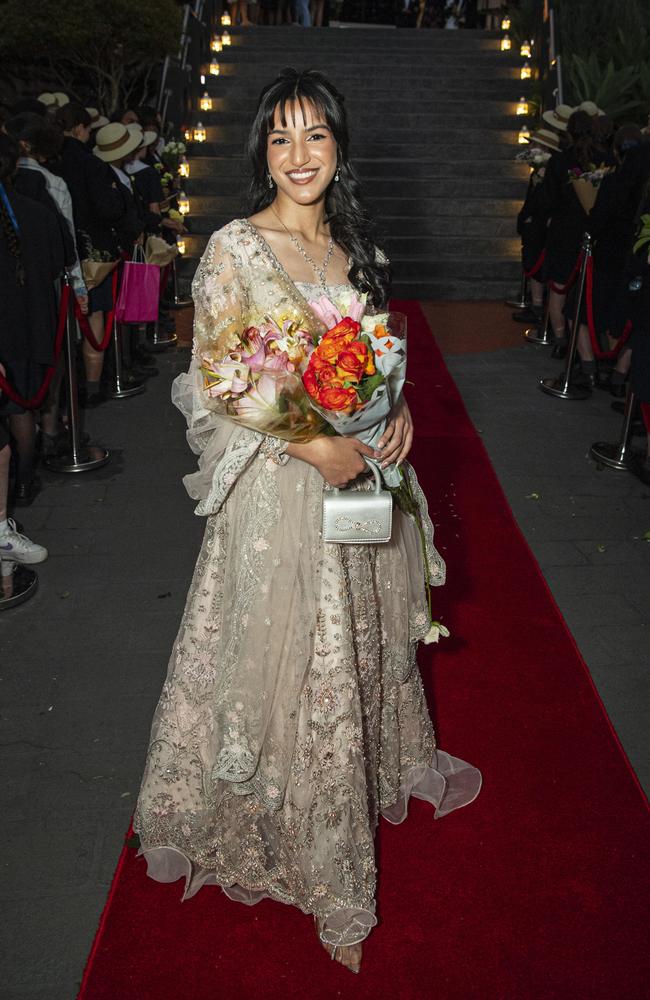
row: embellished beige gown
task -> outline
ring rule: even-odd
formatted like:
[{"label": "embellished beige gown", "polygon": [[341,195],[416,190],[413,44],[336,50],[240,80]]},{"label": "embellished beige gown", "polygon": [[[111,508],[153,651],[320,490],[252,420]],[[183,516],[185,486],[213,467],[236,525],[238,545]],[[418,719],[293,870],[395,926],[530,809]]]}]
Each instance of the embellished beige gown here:
[{"label": "embellished beige gown", "polygon": [[[185,899],[210,882],[221,886],[230,898],[251,904],[268,896],[319,916],[323,940],[336,945],[360,942],[376,923],[374,835],[380,814],[395,824],[405,819],[410,794],[433,802],[437,817],[474,800],[480,788],[481,776],[474,767],[437,749],[416,661],[416,647],[429,629],[421,545],[414,521],[395,510],[392,542],[373,546],[325,544],[319,535],[324,481],[314,468],[283,453],[287,443],[235,425],[205,407],[197,356],[210,349],[227,352],[250,317],[298,318],[318,329],[306,300],[323,290],[292,282],[259,232],[245,220],[236,220],[212,236],[194,279],[195,327],[193,360],[189,372],[176,380],[172,397],[188,419],[188,440],[199,457],[199,471],[185,478],[186,487],[207,519],[206,530],[153,725],[145,770],[134,821],[151,878],[166,882],[185,877]],[[409,466],[411,482],[425,516],[429,570],[435,584],[444,583],[444,565],[435,549],[424,497]]]}]

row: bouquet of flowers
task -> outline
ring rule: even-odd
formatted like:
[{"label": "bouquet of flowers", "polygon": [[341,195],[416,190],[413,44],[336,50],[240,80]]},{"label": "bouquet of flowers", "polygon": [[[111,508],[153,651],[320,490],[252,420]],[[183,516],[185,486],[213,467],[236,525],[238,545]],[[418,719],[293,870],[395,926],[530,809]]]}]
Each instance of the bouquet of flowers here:
[{"label": "bouquet of flowers", "polygon": [[[223,358],[205,354],[200,360],[204,391],[213,407],[217,407],[230,419],[264,433],[292,441],[305,442],[326,431],[357,437],[373,448],[385,430],[392,405],[399,396],[405,379],[406,357],[404,333],[406,319],[399,313],[365,316],[365,298],[353,295],[349,301],[337,305],[324,296],[309,305],[328,330],[321,338],[312,336],[300,321],[277,322],[268,316],[244,329],[235,348]],[[398,469],[391,467],[381,471],[388,486],[398,487],[402,480]]]},{"label": "bouquet of flowers", "polygon": [[538,169],[545,166],[550,158],[551,153],[530,145],[516,154],[515,161],[529,164],[534,169]]},{"label": "bouquet of flowers", "polygon": [[[375,447],[386,427],[391,409],[399,397],[404,383],[406,370],[405,317],[398,313],[364,315],[365,301],[353,295],[343,315],[336,305],[324,296],[309,303],[312,309],[328,328],[309,358],[307,369],[303,375],[303,382],[313,405],[338,434],[356,437],[371,447]],[[388,487],[399,487],[402,476],[394,465],[381,472]]]},{"label": "bouquet of flowers", "polygon": [[594,206],[602,179],[610,172],[611,168],[602,163],[597,167],[590,163],[588,169],[584,171],[578,166],[571,168],[568,173],[568,178],[585,212],[589,214]]},{"label": "bouquet of flowers", "polygon": [[325,423],[311,406],[300,376],[315,345],[311,335],[296,322],[286,321],[281,325],[268,318],[248,327],[242,333],[236,348],[220,359],[206,354],[201,359],[204,391],[213,406],[222,410],[225,416],[247,427],[287,440],[299,442],[309,441],[324,429]]},{"label": "bouquet of flowers", "polygon": [[169,169],[174,175],[178,173],[179,166],[181,158],[186,151],[186,145],[180,141],[172,140],[165,145],[162,152],[162,158]]}]

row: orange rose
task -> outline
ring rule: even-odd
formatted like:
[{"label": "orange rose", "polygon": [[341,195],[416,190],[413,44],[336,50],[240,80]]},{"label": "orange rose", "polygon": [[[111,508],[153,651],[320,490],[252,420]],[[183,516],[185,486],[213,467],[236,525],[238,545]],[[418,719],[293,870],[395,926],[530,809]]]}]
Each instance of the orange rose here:
[{"label": "orange rose", "polygon": [[309,395],[314,399],[318,399],[319,389],[318,381],[310,365],[302,376],[303,384]]},{"label": "orange rose", "polygon": [[339,370],[329,365],[318,370],[317,375],[317,379],[321,386],[326,385],[339,386],[343,386],[343,381],[346,377],[345,375],[341,375]]},{"label": "orange rose", "polygon": [[342,350],[345,350],[348,345],[354,340],[354,335],[349,334],[333,337],[325,336],[318,346],[317,351],[320,358],[330,362],[334,362]]},{"label": "orange rose", "polygon": [[361,328],[359,323],[349,317],[345,317],[326,333],[323,339],[340,336],[341,335],[352,335],[353,340],[357,336]]},{"label": "orange rose", "polygon": [[348,411],[352,412],[357,399],[355,390],[351,388],[327,387],[321,389],[318,395],[318,401],[325,409],[336,411]]},{"label": "orange rose", "polygon": [[355,345],[350,345],[350,349],[342,351],[338,357],[336,369],[338,376],[349,381],[359,382],[362,377],[364,369],[365,359],[359,356],[359,352],[352,349]]},{"label": "orange rose", "polygon": [[309,366],[313,368],[315,371],[319,371],[324,368],[332,367],[331,361],[326,359],[319,352],[318,348],[310,357]]},{"label": "orange rose", "polygon": [[364,367],[364,375],[370,376],[376,374],[376,368],[374,364],[374,360],[372,352],[368,352]]}]

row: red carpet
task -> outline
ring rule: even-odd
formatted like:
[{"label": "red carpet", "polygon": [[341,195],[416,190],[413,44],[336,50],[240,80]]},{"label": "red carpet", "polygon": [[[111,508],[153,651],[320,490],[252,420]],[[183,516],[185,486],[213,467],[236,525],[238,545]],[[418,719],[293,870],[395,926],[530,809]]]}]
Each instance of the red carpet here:
[{"label": "red carpet", "polygon": [[144,862],[130,848],[124,851],[80,993],[83,1000],[210,1000],[312,998],[483,1000],[638,1000],[648,996],[647,902],[650,897],[647,856],[650,827],[644,799],[612,731],[582,661],[511,514],[488,459],[416,303],[395,302],[409,314],[410,374],[418,383],[409,393],[419,436],[414,461],[439,526],[437,540],[448,562],[448,586],[434,593],[437,611],[454,635],[437,649],[427,647],[420,658],[442,746],[479,766],[485,778],[482,794],[474,804],[434,823],[430,806],[414,800],[406,823],[394,828],[382,822],[378,842],[380,924],[366,943],[361,975],[356,977],[329,960],[317,942],[310,919],[291,907],[267,900],[252,909],[231,901],[212,886],[181,906],[182,883],[160,885],[146,879]]}]

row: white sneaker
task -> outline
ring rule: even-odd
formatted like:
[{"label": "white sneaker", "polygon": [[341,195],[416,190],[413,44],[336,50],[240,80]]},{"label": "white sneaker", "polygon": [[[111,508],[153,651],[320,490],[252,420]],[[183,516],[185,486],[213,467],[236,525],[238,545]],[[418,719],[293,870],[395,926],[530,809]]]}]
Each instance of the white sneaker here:
[{"label": "white sneaker", "polygon": [[46,548],[33,542],[24,535],[17,531],[15,521],[9,517],[8,522],[8,529],[0,535],[0,559],[29,565],[45,561],[49,555]]}]

